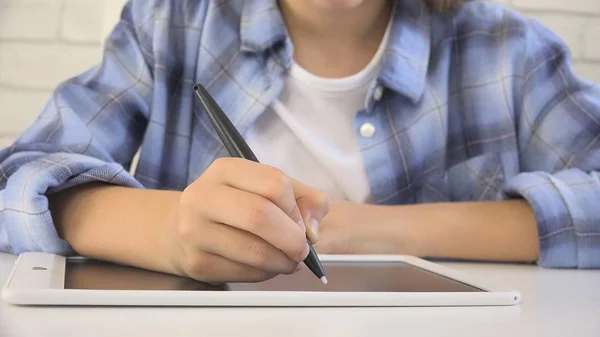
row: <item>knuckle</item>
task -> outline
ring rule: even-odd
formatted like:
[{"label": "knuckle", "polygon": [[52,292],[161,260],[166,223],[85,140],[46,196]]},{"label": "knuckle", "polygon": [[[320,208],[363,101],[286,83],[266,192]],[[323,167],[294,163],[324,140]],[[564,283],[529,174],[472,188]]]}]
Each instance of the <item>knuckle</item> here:
[{"label": "knuckle", "polygon": [[258,230],[267,222],[271,212],[273,211],[273,204],[266,200],[262,200],[258,202],[250,203],[246,208],[245,217],[247,227],[252,231]]},{"label": "knuckle", "polygon": [[211,195],[207,190],[212,188],[207,182],[206,180],[197,180],[192,183],[184,188],[180,196],[179,201],[179,208],[189,210],[194,209],[198,209],[198,205],[204,205],[212,200],[211,198],[207,197],[207,195]]},{"label": "knuckle", "polygon": [[212,164],[210,165],[210,169],[218,171],[223,169],[227,167],[230,163],[231,162],[231,158],[221,157],[223,158],[218,158],[214,160]]},{"label": "knuckle", "polygon": [[232,161],[232,159],[223,157],[224,158],[218,158],[213,161],[211,165],[207,168],[205,172],[202,176],[207,177],[205,176],[212,177],[218,177],[222,175],[224,171],[226,171],[229,166],[231,165]]},{"label": "knuckle", "polygon": [[322,191],[318,191],[316,195],[316,199],[319,206],[326,212],[330,211],[331,204],[331,200],[330,196],[326,193]]},{"label": "knuckle", "polygon": [[295,207],[289,212],[288,216],[293,219],[302,219],[302,217],[300,209],[298,204],[296,202],[293,207]]},{"label": "knuckle", "polygon": [[268,178],[266,183],[268,192],[270,197],[277,198],[284,196],[286,192],[290,190],[291,182],[288,176],[286,175],[280,170],[276,168],[269,168]]},{"label": "knuckle", "polygon": [[268,248],[264,245],[256,241],[252,241],[245,250],[246,256],[251,262],[257,266],[261,266],[265,264],[268,260]]},{"label": "knuckle", "polygon": [[182,191],[179,201],[179,205],[181,209],[188,206],[194,204],[194,201],[197,200],[198,196],[202,196],[202,193],[196,193],[195,191],[197,188],[197,184],[194,183],[189,185]]}]

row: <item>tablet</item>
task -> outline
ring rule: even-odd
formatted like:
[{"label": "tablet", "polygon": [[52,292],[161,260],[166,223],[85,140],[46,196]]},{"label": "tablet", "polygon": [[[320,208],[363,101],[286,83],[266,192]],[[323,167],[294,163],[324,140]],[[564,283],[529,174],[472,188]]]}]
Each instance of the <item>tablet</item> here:
[{"label": "tablet", "polygon": [[216,286],[186,278],[78,257],[71,258],[45,253],[24,253],[19,256],[2,290],[2,297],[5,302],[18,305],[186,306],[420,306],[495,306],[514,305],[520,302],[521,297],[518,291],[502,288],[429,261],[410,256],[354,255],[320,255],[329,283],[325,285],[305,267],[295,275],[281,275],[267,281],[254,283],[232,283]]}]

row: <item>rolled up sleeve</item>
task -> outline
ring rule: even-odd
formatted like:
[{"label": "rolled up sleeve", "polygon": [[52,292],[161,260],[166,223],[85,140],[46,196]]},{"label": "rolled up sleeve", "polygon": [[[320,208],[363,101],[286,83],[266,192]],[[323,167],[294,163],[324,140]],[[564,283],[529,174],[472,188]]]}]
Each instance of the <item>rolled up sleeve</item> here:
[{"label": "rolled up sleeve", "polygon": [[[72,251],[67,243],[58,236],[53,223],[46,195],[55,191],[90,182],[104,182],[132,187],[142,187],[119,163],[110,163],[87,156],[70,153],[36,154],[29,153],[26,164],[20,165],[8,179],[5,187],[0,193],[0,201],[1,207],[0,223],[6,232],[5,238],[0,247],[4,251],[11,252],[17,254],[27,251],[41,251],[69,255]],[[7,160],[6,165],[12,164],[12,160]]]},{"label": "rolled up sleeve", "polygon": [[538,262],[541,266],[563,268],[600,268],[600,89],[594,84],[577,77],[571,68],[569,51],[562,41],[538,23],[533,22],[527,38],[527,54],[524,67],[523,86],[516,95],[521,95],[522,104],[518,112],[518,126],[521,172],[507,181],[506,192],[509,196],[525,198],[531,206],[537,219],[541,252]]},{"label": "rolled up sleeve", "polygon": [[125,6],[119,23],[106,41],[103,60],[99,65],[80,75],[64,82],[56,89],[48,103],[37,119],[16,141],[12,146],[0,151],[0,250],[16,254],[28,251],[41,251],[67,255],[72,252],[68,244],[58,236],[48,205],[48,194],[88,182],[103,182],[137,188],[143,187],[127,171],[140,144],[147,124],[152,91],[151,29],[154,1],[140,1],[134,0]]},{"label": "rolled up sleeve", "polygon": [[597,172],[588,173],[578,169],[571,169],[552,174],[538,172],[526,173],[521,174],[512,179],[508,187],[510,193],[522,196],[529,202],[536,216],[540,238],[540,250],[541,254],[538,263],[542,266],[559,268],[600,268],[600,193],[599,176]]}]

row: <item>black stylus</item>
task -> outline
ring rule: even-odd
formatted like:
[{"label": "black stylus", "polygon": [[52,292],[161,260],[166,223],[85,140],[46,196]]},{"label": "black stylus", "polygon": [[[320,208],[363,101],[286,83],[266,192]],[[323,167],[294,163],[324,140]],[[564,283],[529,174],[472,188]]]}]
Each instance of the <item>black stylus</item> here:
[{"label": "black stylus", "polygon": [[[231,156],[242,158],[256,162],[259,162],[256,157],[230,120],[208,92],[201,84],[194,85],[194,91],[207,112],[211,122],[222,142]],[[327,284],[327,279],[320,261],[317,254],[307,237],[307,241],[309,248],[309,253],[304,262],[307,266],[323,283]]]}]

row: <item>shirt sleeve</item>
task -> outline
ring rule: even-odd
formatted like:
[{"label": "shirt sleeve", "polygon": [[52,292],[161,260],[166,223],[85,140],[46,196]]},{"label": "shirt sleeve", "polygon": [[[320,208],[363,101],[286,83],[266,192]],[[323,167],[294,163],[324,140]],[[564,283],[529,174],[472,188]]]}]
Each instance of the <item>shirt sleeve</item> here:
[{"label": "shirt sleeve", "polygon": [[99,65],[80,75],[64,82],[54,91],[46,106],[35,121],[16,141],[12,146],[0,151],[0,251],[18,254],[28,251],[40,251],[66,255],[72,253],[72,249],[56,232],[48,206],[47,194],[85,183],[98,181],[138,188],[142,187],[127,171],[140,144],[146,127],[152,92],[152,52],[151,39],[153,7],[154,1],[134,1],[126,5],[122,12],[121,20],[106,41],[103,59]]},{"label": "shirt sleeve", "polygon": [[560,268],[600,268],[600,89],[595,85],[576,76],[571,68],[569,51],[562,41],[537,22],[531,22],[526,39],[527,44],[522,83],[522,88],[518,88],[521,106],[517,110],[521,173],[509,179],[505,192],[512,197],[523,197],[530,203],[537,219],[541,253],[538,263],[542,266]]}]

